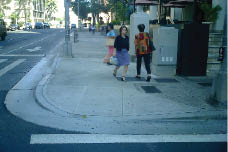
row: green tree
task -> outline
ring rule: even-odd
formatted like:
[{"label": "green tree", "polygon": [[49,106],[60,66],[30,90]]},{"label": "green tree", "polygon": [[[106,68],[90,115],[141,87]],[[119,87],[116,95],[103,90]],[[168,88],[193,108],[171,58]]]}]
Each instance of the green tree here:
[{"label": "green tree", "polygon": [[204,19],[205,21],[210,22],[216,22],[216,21],[218,17],[218,13],[223,9],[218,5],[214,7],[211,7],[211,5],[207,3],[204,3],[200,5],[200,9],[203,11]]},{"label": "green tree", "polygon": [[12,24],[16,24],[16,23],[19,18],[18,13],[14,12],[15,13],[12,13],[10,17],[11,21]]},{"label": "green tree", "polygon": [[9,5],[8,4],[13,0],[0,0],[0,18],[1,18],[5,17],[5,10],[7,10],[11,8],[7,6]]},{"label": "green tree", "polygon": [[85,0],[74,0],[76,1],[72,2],[72,7],[74,12],[78,17],[78,1],[79,3],[79,18],[83,19],[81,20],[87,19],[88,14],[90,11],[89,2]]},{"label": "green tree", "polygon": [[99,14],[101,11],[101,5],[99,0],[91,0],[90,5],[90,11],[92,14],[93,21],[93,25],[94,25],[96,24],[96,20],[99,24]]},{"label": "green tree", "polygon": [[130,4],[133,3],[133,0],[108,0],[107,3],[106,8],[104,12],[106,13],[111,12],[113,14],[115,14],[115,21],[112,22],[119,25],[120,21],[128,21],[130,20],[130,16],[133,12],[133,6]]},{"label": "green tree", "polygon": [[27,20],[30,20],[30,8],[31,10],[30,5],[32,1],[30,0],[15,0],[16,4],[18,8],[17,7],[15,14],[16,12],[17,16],[21,16],[20,15],[22,11],[24,13],[24,17],[22,18],[24,18],[24,22],[27,22]]},{"label": "green tree", "polygon": [[46,0],[45,2],[45,6],[46,10],[45,8],[47,15],[45,17],[48,21],[51,20],[53,13],[57,12],[57,9],[56,0]]}]

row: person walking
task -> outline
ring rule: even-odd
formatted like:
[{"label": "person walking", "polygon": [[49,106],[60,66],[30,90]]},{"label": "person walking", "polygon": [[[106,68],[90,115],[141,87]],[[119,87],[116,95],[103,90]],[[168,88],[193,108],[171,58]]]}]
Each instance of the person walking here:
[{"label": "person walking", "polygon": [[124,67],[121,80],[124,81],[126,81],[126,75],[128,68],[129,63],[130,65],[130,60],[128,52],[129,50],[129,37],[127,35],[128,30],[126,26],[121,26],[120,30],[120,35],[116,37],[114,44],[115,51],[114,52],[114,56],[116,56],[118,61],[118,64],[114,70],[113,75],[116,77],[118,69],[121,67],[119,66],[124,66]]},{"label": "person walking", "polygon": [[151,78],[150,60],[150,59],[152,51],[150,47],[150,41],[152,41],[150,35],[149,37],[149,33],[143,31],[145,30],[145,24],[139,24],[138,26],[139,34],[136,34],[135,37],[135,52],[137,59],[137,73],[136,78],[140,79],[141,78],[140,73],[141,73],[141,69],[142,57],[144,60],[145,66],[147,73],[147,77],[146,81],[148,81],[149,82]]},{"label": "person walking", "polygon": [[92,34],[95,34],[95,29],[96,31],[95,25],[92,25],[91,31],[92,29]]},{"label": "person walking", "polygon": [[114,29],[114,28],[113,24],[109,23],[107,29],[108,29],[107,36],[107,44],[106,44],[108,48],[108,53],[105,57],[104,59],[104,63],[110,64],[110,57],[113,56],[114,48],[114,42],[116,34],[115,33],[113,29]]}]

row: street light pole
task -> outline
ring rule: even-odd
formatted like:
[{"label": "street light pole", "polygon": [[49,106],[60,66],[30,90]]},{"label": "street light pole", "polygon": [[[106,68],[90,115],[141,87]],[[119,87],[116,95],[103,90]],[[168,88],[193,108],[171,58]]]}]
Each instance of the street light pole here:
[{"label": "street light pole", "polygon": [[80,21],[79,14],[80,16],[79,12],[80,14],[79,8],[80,10],[80,6],[79,5],[80,5],[79,0],[78,0],[78,29],[81,29],[79,27]]},{"label": "street light pole", "polygon": [[72,43],[70,41],[70,35],[69,20],[70,22],[69,15],[69,9],[71,1],[72,0],[66,0],[64,1],[65,13],[65,41],[64,48],[65,56],[70,57],[72,57]]}]

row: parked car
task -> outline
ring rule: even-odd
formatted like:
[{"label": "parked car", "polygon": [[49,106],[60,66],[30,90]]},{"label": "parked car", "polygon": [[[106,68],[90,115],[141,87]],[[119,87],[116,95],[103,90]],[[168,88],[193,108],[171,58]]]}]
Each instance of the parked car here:
[{"label": "parked car", "polygon": [[32,24],[28,22],[26,24],[25,22],[23,29],[32,29]]},{"label": "parked car", "polygon": [[12,24],[9,26],[9,30],[13,31],[18,30],[20,29],[18,25],[19,24]]},{"label": "parked car", "polygon": [[36,22],[35,25],[35,29],[43,29],[44,28],[44,24],[41,22]]},{"label": "parked car", "polygon": [[44,28],[50,29],[50,24],[46,22],[44,24]]},{"label": "parked car", "polygon": [[71,30],[74,29],[76,29],[76,24],[71,24]]},{"label": "parked car", "polygon": [[5,40],[6,35],[7,37],[7,32],[6,25],[3,19],[0,19],[0,34],[1,40]]}]

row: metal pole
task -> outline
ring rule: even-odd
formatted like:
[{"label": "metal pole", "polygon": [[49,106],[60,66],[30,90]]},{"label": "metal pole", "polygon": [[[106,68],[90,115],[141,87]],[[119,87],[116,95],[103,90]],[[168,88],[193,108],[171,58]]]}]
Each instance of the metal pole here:
[{"label": "metal pole", "polygon": [[122,11],[123,19],[123,24],[124,26],[125,18],[125,7],[124,0],[122,0],[123,11],[122,9],[123,13]]},{"label": "metal pole", "polygon": [[69,26],[69,0],[65,0],[65,41],[70,41],[70,37]]},{"label": "metal pole", "polygon": [[225,47],[224,53],[224,57],[223,62],[221,67],[221,71],[225,72],[226,74],[227,72],[227,9],[226,7],[225,14],[225,19],[224,26],[223,30],[224,28],[223,39],[223,47]]},{"label": "metal pole", "polygon": [[159,0],[159,5],[158,18],[158,24],[160,24],[161,14],[161,0]]},{"label": "metal pole", "polygon": [[80,16],[79,12],[80,14],[79,8],[80,10],[80,6],[79,5],[80,5],[79,0],[78,0],[78,30],[79,28],[80,21],[79,14]]},{"label": "metal pole", "polygon": [[69,20],[70,22],[69,15],[69,9],[71,0],[66,0],[64,1],[65,11],[65,47],[64,45],[66,56],[70,57],[69,56],[71,57],[72,55],[72,46],[70,40],[70,35]]}]

